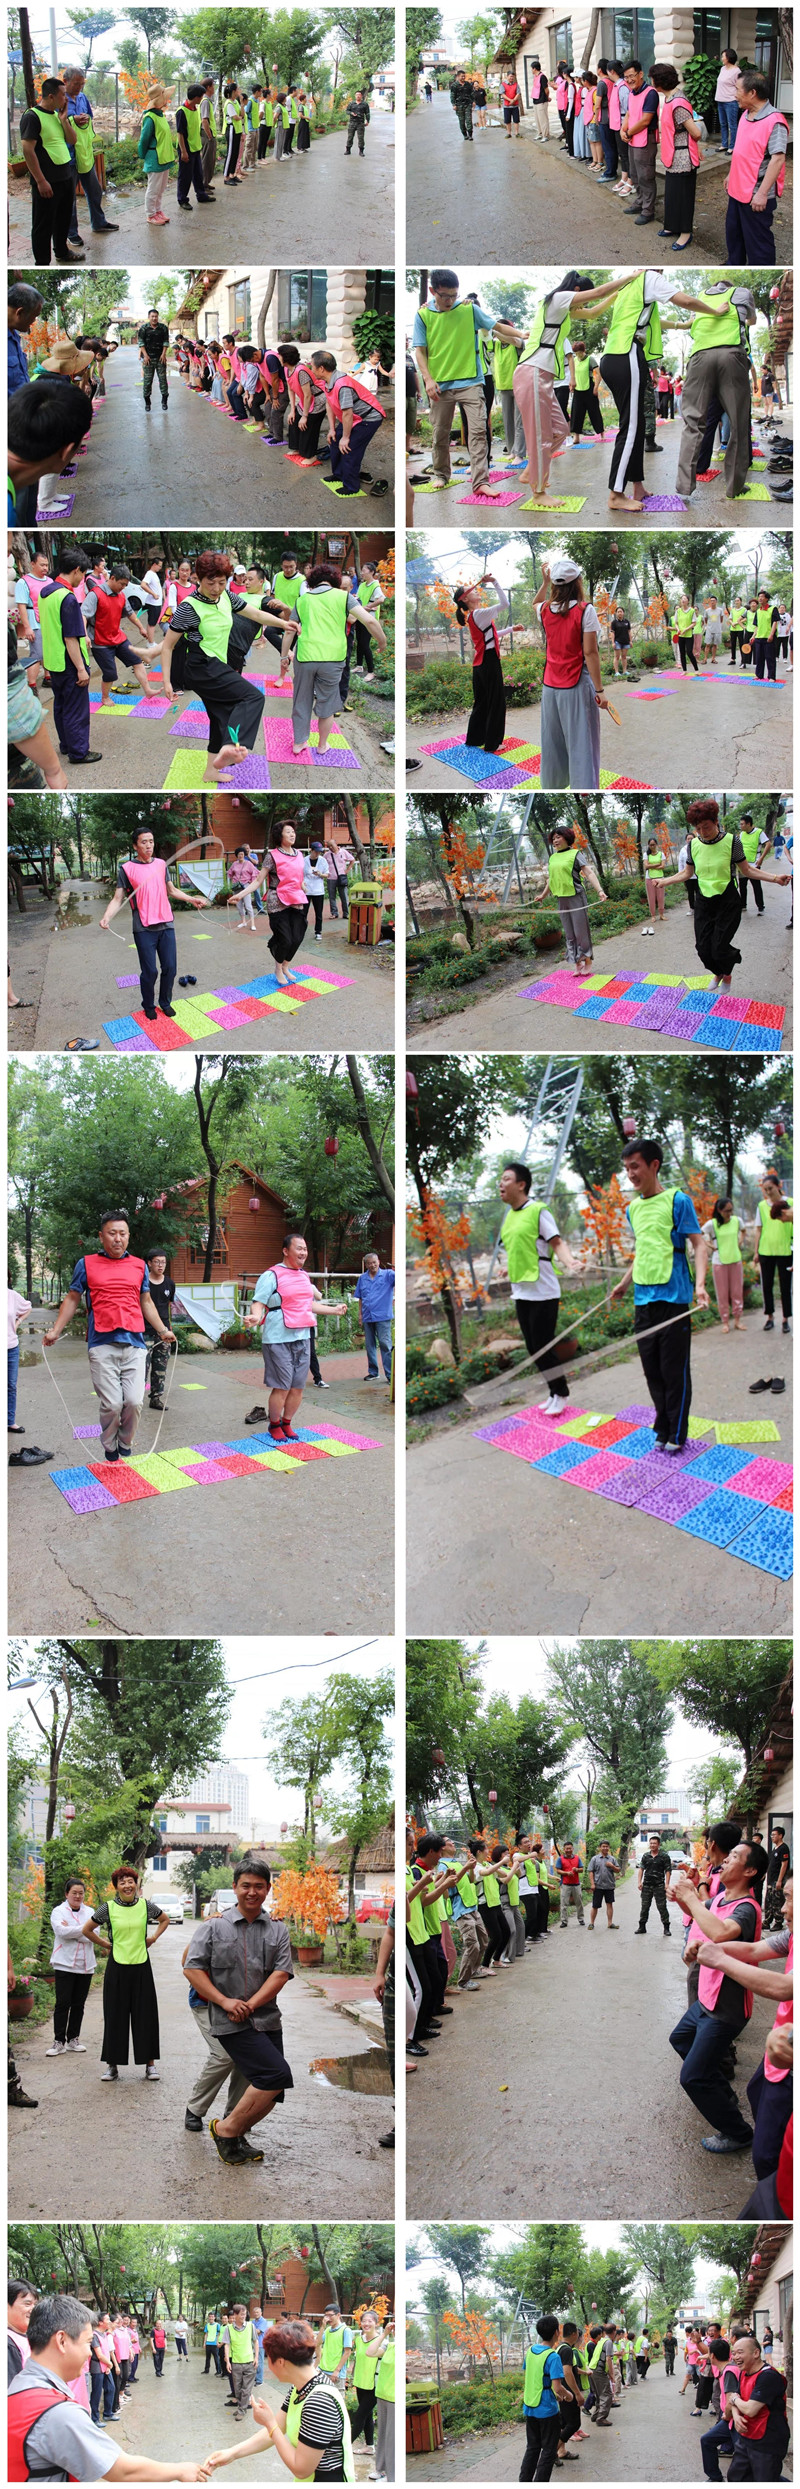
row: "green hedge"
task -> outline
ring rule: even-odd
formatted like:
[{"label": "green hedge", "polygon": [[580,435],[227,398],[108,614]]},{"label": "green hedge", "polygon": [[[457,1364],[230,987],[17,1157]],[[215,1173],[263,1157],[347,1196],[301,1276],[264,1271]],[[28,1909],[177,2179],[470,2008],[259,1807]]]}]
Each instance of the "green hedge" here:
[{"label": "green hedge", "polygon": [[409,1384],[406,1399],[408,1414],[414,1414],[441,1406],[460,1397],[461,1383],[459,1369],[435,1368],[416,1375]]},{"label": "green hedge", "polygon": [[523,2370],[516,2370],[490,2379],[482,2375],[469,2382],[444,2384],[441,2395],[442,2416],[446,2434],[474,2434],[501,2425],[515,2422],[524,2426],[522,2412]]},{"label": "green hedge", "polygon": [[[455,656],[428,662],[423,674],[409,672],[407,676],[407,714],[412,721],[464,709],[468,705],[467,690],[468,666]],[[540,700],[544,666],[544,651],[523,649],[503,657],[503,671],[507,701],[510,707],[529,707]]]},{"label": "green hedge", "polygon": [[424,1353],[416,1343],[409,1346],[406,1360],[407,1382],[407,1408],[410,1414],[417,1414],[422,1410],[444,1405],[460,1397],[463,1391],[512,1369],[525,1353],[521,1340],[519,1350],[512,1353],[507,1350],[497,1351],[489,1343],[463,1358],[458,1368],[433,1368],[427,1363]]}]

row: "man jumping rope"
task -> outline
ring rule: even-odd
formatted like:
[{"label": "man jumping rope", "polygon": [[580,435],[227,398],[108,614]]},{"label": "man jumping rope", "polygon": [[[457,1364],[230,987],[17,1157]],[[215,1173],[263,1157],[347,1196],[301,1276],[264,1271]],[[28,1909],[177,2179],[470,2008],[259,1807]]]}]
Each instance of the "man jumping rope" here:
[{"label": "man jumping rope", "polygon": [[43,1335],[44,1347],[54,1346],[72,1320],[85,1295],[88,1311],[87,1349],[92,1380],[98,1399],[104,1457],[111,1464],[130,1456],[144,1400],[146,1363],[145,1325],[168,1345],[174,1344],[175,1334],[163,1323],[151,1295],[147,1262],[129,1251],[129,1225],[127,1211],[104,1212],[99,1220],[100,1251],[80,1255],[55,1321]]},{"label": "man jumping rope", "polygon": [[[689,1193],[676,1188],[668,1192],[659,1180],[664,1154],[660,1143],[653,1140],[631,1141],[623,1152],[623,1164],[635,1195],[626,1212],[636,1245],[633,1262],[611,1293],[611,1303],[621,1299],[633,1281],[635,1304],[634,1326],[639,1354],[655,1409],[654,1426],[658,1445],[673,1455],[687,1442],[691,1397],[691,1307],[693,1292],[697,1306],[707,1309],[709,1302],[705,1281],[709,1249]],[[694,1238],[694,1287],[686,1250],[686,1238]]]}]

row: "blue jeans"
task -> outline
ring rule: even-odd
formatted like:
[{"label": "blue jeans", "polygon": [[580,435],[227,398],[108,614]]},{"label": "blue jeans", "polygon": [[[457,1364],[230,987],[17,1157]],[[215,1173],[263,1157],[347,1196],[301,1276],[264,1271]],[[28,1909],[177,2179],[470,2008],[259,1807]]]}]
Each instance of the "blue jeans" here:
[{"label": "blue jeans", "polygon": [[728,2422],[721,2418],[715,2425],[701,2435],[700,2446],[704,2478],[720,2482],[724,2477],[719,2463],[719,2450],[723,2448],[731,2449],[732,2435]]},{"label": "blue jeans", "polygon": [[378,1370],[377,1350],[379,1347],[385,1376],[387,1380],[391,1380],[391,1335],[392,1327],[389,1319],[377,1322],[371,1322],[364,1318],[363,1327],[369,1375],[377,1378]]},{"label": "blue jeans", "polygon": [[162,1006],[170,1003],[177,967],[177,948],[173,924],[158,924],[146,926],[140,924],[134,931],[134,938],[139,959],[142,1003],[145,1010],[154,1008],[156,978],[158,965],[161,971],[159,1000]]},{"label": "blue jeans", "polygon": [[720,133],[723,149],[727,152],[732,150],[736,136],[739,118],[739,107],[735,99],[727,103],[719,101],[717,105],[720,125]]},{"label": "blue jeans", "polygon": [[[102,192],[99,177],[93,168],[81,173],[80,180],[89,211],[92,231],[101,232],[109,229],[108,221],[105,216]],[[77,216],[77,197],[74,204],[73,221],[70,230],[70,240],[75,241],[79,239]]]},{"label": "blue jeans", "polygon": [[752,2144],[753,2130],[744,2119],[730,2081],[720,2072],[720,2061],[727,2054],[736,2035],[734,2027],[705,2008],[699,2000],[691,2005],[670,2034],[670,2044],[683,2060],[680,2083],[699,2112],[716,2131],[744,2145]]},{"label": "blue jeans", "polygon": [[353,424],[348,445],[344,445],[341,422],[337,422],[335,440],[330,449],[330,462],[331,478],[343,485],[345,492],[358,492],[362,461],[372,438],[381,427],[383,418],[377,411],[369,410],[365,417],[356,420]]},{"label": "blue jeans", "polygon": [[17,1402],[17,1388],[20,1354],[19,1345],[8,1348],[8,1423],[9,1427],[15,1423]]}]

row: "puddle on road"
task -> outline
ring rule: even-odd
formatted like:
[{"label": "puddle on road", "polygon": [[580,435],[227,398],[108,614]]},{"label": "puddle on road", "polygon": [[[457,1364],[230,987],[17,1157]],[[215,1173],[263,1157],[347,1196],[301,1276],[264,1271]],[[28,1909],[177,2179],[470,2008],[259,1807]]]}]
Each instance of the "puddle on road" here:
[{"label": "puddle on road", "polygon": [[340,2088],[350,2092],[373,2095],[390,2096],[392,2089],[387,2051],[377,2047],[372,2047],[364,2052],[342,2057],[323,2057],[310,2061],[310,2071],[317,2080],[329,2087]]},{"label": "puddle on road", "polygon": [[58,900],[54,924],[54,930],[68,929],[74,926],[84,927],[92,924],[94,920],[91,912],[81,912],[79,898],[85,896],[71,891],[65,900]]}]

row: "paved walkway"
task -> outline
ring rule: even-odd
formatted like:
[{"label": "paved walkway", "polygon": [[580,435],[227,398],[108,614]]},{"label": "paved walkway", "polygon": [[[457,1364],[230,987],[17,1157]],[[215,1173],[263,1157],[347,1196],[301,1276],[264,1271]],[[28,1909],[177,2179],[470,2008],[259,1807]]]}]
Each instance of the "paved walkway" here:
[{"label": "paved walkway", "polygon": [[[152,227],[146,220],[144,186],[123,187],[107,193],[106,213],[120,228],[115,234],[94,236],[85,209],[79,213],[87,266],[127,268],[222,265],[246,262],[301,266],[318,262],[321,237],[330,236],[330,263],[357,267],[394,264],[394,167],[395,133],[393,116],[375,111],[367,132],[364,158],[345,156],[345,133],[339,132],[313,140],[309,154],[276,162],[272,154],[232,192],[217,178],[215,204],[201,208],[195,201],[191,216],[179,210],[172,180],[165,195],[166,227]],[[9,236],[9,261],[20,270],[31,265],[29,183],[27,179],[13,182]]]},{"label": "paved walkway", "polygon": [[[685,677],[668,661],[637,690],[658,688],[664,696],[642,700],[616,682],[603,687],[620,714],[620,727],[601,712],[601,769],[651,788],[679,786],[682,790],[711,785],[747,793],[792,783],[792,678],[778,659],[778,687],[739,680],[725,667],[726,680],[707,682],[690,674]],[[465,742],[468,709],[407,726],[407,754],[423,759],[421,769],[414,774],[415,791],[469,791],[470,780],[437,755],[424,755],[422,746],[446,739],[453,744]],[[523,708],[508,706],[507,735],[539,748],[541,737],[539,705]],[[491,778],[481,782],[491,793]],[[465,667],[465,694],[470,670]]]},{"label": "paved walkway", "polygon": [[[652,2366],[644,2382],[626,2390],[609,2428],[599,2432],[587,2419],[588,2441],[578,2448],[580,2468],[570,2476],[596,2483],[692,2481],[701,2477],[698,2439],[709,2422],[691,2418],[692,2395],[680,2396],[681,2373],[669,2380],[660,2361]],[[444,2448],[434,2455],[407,2459],[409,2489],[418,2481],[516,2483],[526,2443],[524,2426],[449,2439]],[[791,2477],[791,2459],[787,2458],[782,2477]]]},{"label": "paved walkway", "polygon": [[[150,2353],[143,2354],[130,2401],[122,2407],[119,2422],[107,2429],[105,2443],[110,2451],[130,2458],[143,2456],[162,2462],[201,2461],[211,2452],[229,2448],[253,2433],[257,2425],[251,2413],[243,2426],[226,2407],[227,2381],[215,2375],[213,2365],[206,2377],[203,2351],[192,2346],[187,2360],[178,2357],[173,2339],[169,2338],[161,2377],[157,2378]],[[285,2481],[286,2471],[279,2454],[269,2448],[243,2464],[238,2474],[242,2483]],[[264,2382],[257,2392],[274,2409],[279,2409],[284,2391],[266,2370]],[[233,2482],[238,2468],[225,2474]],[[227,2276],[221,2275],[221,2297]]]},{"label": "paved walkway", "polygon": [[[581,527],[613,524],[614,530],[641,527],[644,521],[631,500],[629,512],[616,507],[609,513],[608,482],[614,441],[597,441],[586,426],[583,443],[575,448],[571,442],[558,452],[551,471],[549,490],[552,495],[584,496],[583,508],[574,521]],[[694,494],[676,511],[646,511],[644,523],[657,532],[679,528],[727,527],[769,520],[769,479],[765,469],[752,469],[749,481],[760,488],[759,501],[727,500],[721,453],[713,461],[719,472],[715,482],[697,484]],[[648,495],[674,498],[677,494],[677,469],[682,437],[681,421],[657,418],[657,452],[645,454],[645,487]],[[492,490],[519,493],[519,502],[468,506],[468,524],[495,531],[498,524],[524,524],[535,515],[524,511],[520,474],[507,472],[505,459],[495,454],[492,471],[503,478]],[[414,524],[424,524],[432,511],[437,525],[463,526],[464,497],[471,491],[468,460],[448,489],[434,494],[418,493],[415,499]],[[616,433],[616,412],[612,405],[606,411],[606,425]],[[781,416],[781,431],[792,437],[792,419]],[[755,447],[762,445],[761,428],[755,425]],[[779,524],[783,504],[774,504]],[[495,436],[497,452],[502,437]]]},{"label": "paved walkway", "polygon": [[[522,140],[507,141],[495,110],[490,128],[476,131],[472,145],[462,139],[447,92],[415,108],[407,121],[407,263],[431,266],[433,260],[491,268],[585,264],[591,235],[594,263],[609,266],[659,263],[658,223],[641,230],[623,212],[625,202],[595,185],[591,172],[565,156],[555,110],[551,114],[552,137],[546,148],[537,142],[532,115],[525,115]],[[701,178],[698,188],[699,205],[693,246],[675,266],[724,263],[724,194],[714,181],[708,196]],[[777,264],[788,267],[792,259],[791,167],[775,226]]]},{"label": "paved walkway", "polygon": [[[208,2055],[192,2017],[181,1959],[194,1928],[189,1917],[162,1937],[151,1954],[158,1995],[161,2051],[159,2085],[145,2084],[141,2067],[122,2068],[116,2085],[100,2082],[103,2011],[100,1984],[90,1994],[82,2032],[87,2055],[53,2060],[45,2055],[53,2034],[50,2024],[19,2040],[19,2062],[26,2089],[40,2102],[37,2110],[16,2113],[13,2191],[17,2218],[79,2218],[152,2220],[197,2218],[252,2218],[272,2212],[276,2201],[291,2202],[296,2218],[356,2218],[393,2218],[394,2161],[378,2140],[392,2123],[392,2105],[384,2090],[348,2089],[323,2080],[315,2069],[320,2058],[366,2059],[384,2038],[337,2013],[336,1981],[331,1977],[324,1997],[314,1974],[298,1970],[283,1996],[283,2040],[295,2087],[250,2140],[265,2152],[264,2162],[236,2170],[221,2162],[209,2132],[187,2133],[183,2117],[191,2089]],[[209,2114],[224,2114],[225,2084]],[[358,1993],[371,1996],[370,1982],[362,1977]],[[87,2161],[87,2131],[93,2147]]]},{"label": "paved walkway", "polygon": [[[114,920],[115,940],[98,933],[99,921],[107,904],[108,886],[87,892],[85,884],[74,884],[74,904],[49,910],[50,936],[37,1010],[8,1015],[11,1047],[61,1050],[69,1037],[78,1034],[97,1036],[103,1051],[115,1051],[102,1024],[141,1006],[138,988],[122,993],[115,982],[119,975],[138,975],[137,953],[123,913]],[[244,1026],[236,1033],[239,1051],[296,1053],[317,1045],[391,1050],[394,1042],[394,991],[393,956],[348,945],[343,924],[324,916],[321,941],[314,937],[313,924],[295,964],[311,973],[327,968],[352,981],[305,1005],[299,1013],[281,1013]],[[201,917],[187,908],[175,906],[179,974],[194,973],[198,992],[210,993],[239,979],[243,983],[272,970],[268,914],[256,917],[257,935],[237,931],[235,910],[213,909]],[[15,990],[26,999],[27,917],[12,916],[9,928]],[[179,1016],[183,990],[176,986],[173,1005]]]},{"label": "paved walkway", "polygon": [[[709,1632],[753,1635],[786,1631],[791,1617],[791,1587],[710,1545],[547,1476],[478,1439],[474,1429],[489,1423],[499,1410],[522,1409],[543,1398],[541,1387],[527,1375],[508,1399],[499,1391],[497,1406],[485,1404],[469,1420],[432,1435],[409,1451],[407,1466],[408,1630],[429,1633],[652,1633],[678,1636],[696,1632],[699,1618]],[[766,1399],[767,1412],[779,1426],[781,1441],[765,1448],[778,1459],[791,1459],[791,1341],[777,1334],[764,1339],[761,1311],[747,1316],[742,1334],[709,1328],[695,1335],[692,1360],[694,1413],[716,1419],[747,1420],[766,1404],[748,1398],[748,1385],[765,1374],[785,1374],[786,1396]],[[575,1403],[614,1412],[647,1397],[638,1355],[577,1380]]]},{"label": "paved walkway", "polygon": [[[354,1357],[343,1364],[323,1351],[321,1363],[330,1388],[324,1395],[310,1389],[297,1422],[311,1425],[322,1416],[333,1425],[378,1439],[381,1450],[301,1466],[303,1476],[274,1471],[80,1517],[49,1482],[46,1467],[10,1473],[11,1535],[9,1598],[13,1632],[85,1631],[90,1623],[134,1634],[149,1630],[156,1615],[163,1633],[204,1631],[222,1603],[229,1633],[392,1631],[394,1614],[392,1410],[386,1385],[362,1383]],[[245,1436],[244,1413],[264,1395],[256,1361],[212,1351],[189,1358],[173,1374],[160,1448]],[[91,1447],[73,1441],[44,1363],[22,1372],[18,1415],[29,1440],[53,1451],[55,1468],[83,1464]],[[49,1356],[75,1425],[97,1422],[85,1346],[66,1339]],[[146,1411],[141,1421],[140,1442],[150,1449],[157,1421]],[[360,1461],[365,1474],[356,1481],[347,1474]],[[34,1316],[37,1331],[48,1327],[45,1313]],[[368,1528],[353,1517],[368,1510]]]},{"label": "paved walkway", "polygon": [[[466,989],[470,997],[462,1010],[449,1010],[436,1024],[413,1022],[413,1050],[428,1054],[487,1049],[560,1051],[567,1046],[579,1053],[631,1052],[698,1054],[690,1041],[601,1021],[581,1021],[568,1012],[523,995],[522,989],[551,973],[552,960],[529,961],[515,972],[514,980],[475,1000],[475,988]],[[766,892],[764,914],[757,917],[751,891],[736,942],[744,957],[735,977],[735,991],[750,997],[783,1004],[787,1013],[783,1034],[784,1051],[791,1050],[793,1022],[792,935],[788,925],[792,892],[779,888]],[[690,975],[699,972],[688,903],[683,899],[658,922],[645,954],[641,927],[597,942],[595,966],[598,973]],[[603,911],[599,905],[592,912],[592,923],[602,923]]]},{"label": "paved walkway", "polygon": [[[77,475],[66,488],[75,493],[72,527],[137,526],[144,505],[152,525],[198,529],[207,526],[253,527],[261,510],[274,525],[329,528],[334,497],[323,479],[328,470],[302,470],[283,452],[266,447],[263,438],[212,407],[208,399],[188,386],[170,357],[168,410],[162,408],[158,379],[153,381],[151,414],[145,410],[138,346],[120,347],[108,366],[106,399],[95,404],[87,459],[77,462]],[[376,503],[365,486],[364,499],[353,503],[353,513],[363,526],[367,506],[380,515],[380,525],[392,526],[394,505],[394,424],[388,420],[381,428],[366,464],[371,479],[386,478],[391,490]]]}]

